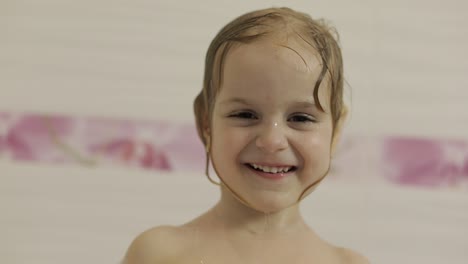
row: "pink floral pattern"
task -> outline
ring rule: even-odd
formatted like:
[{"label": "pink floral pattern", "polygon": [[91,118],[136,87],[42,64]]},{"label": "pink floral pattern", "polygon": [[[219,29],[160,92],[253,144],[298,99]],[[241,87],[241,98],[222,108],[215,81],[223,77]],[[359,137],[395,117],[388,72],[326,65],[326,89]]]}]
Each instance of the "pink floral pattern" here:
[{"label": "pink floral pattern", "polygon": [[393,182],[406,185],[417,185],[431,187],[438,187],[442,186],[453,187],[459,186],[468,182],[468,142],[449,140],[436,140],[412,138],[387,138],[384,143],[383,154],[383,158],[387,164],[383,175]]},{"label": "pink floral pattern", "polygon": [[88,166],[108,165],[160,170],[189,169],[201,170],[204,159],[204,152],[202,146],[197,137],[194,126],[185,124],[178,125],[165,122],[155,122],[120,120],[100,118],[77,118],[61,116],[0,113],[0,158],[18,161],[27,161],[57,163],[75,163]]},{"label": "pink floral pattern", "polygon": [[[89,166],[118,166],[150,170],[161,170],[165,171],[180,170],[203,172],[205,161],[205,153],[196,132],[194,124],[182,124],[158,121],[121,120],[106,118],[92,118],[0,112],[0,159],[20,161],[74,164]],[[371,137],[364,135],[347,135],[343,140],[337,155],[333,160],[330,178],[343,181],[375,181],[389,184],[419,186],[429,188],[443,188],[468,190],[468,141],[385,136],[381,137]]]}]

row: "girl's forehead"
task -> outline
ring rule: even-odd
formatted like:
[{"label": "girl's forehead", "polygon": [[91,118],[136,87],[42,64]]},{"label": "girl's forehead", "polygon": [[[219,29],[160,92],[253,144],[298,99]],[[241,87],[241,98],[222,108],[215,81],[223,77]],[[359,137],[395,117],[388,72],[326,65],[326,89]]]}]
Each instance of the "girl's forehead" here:
[{"label": "girl's forehead", "polygon": [[312,90],[322,70],[322,64],[319,55],[310,47],[306,47],[294,41],[284,42],[263,40],[247,44],[243,44],[236,46],[227,53],[222,73],[221,92],[225,86],[244,87],[254,87],[258,86],[267,87],[283,86],[288,87],[300,87],[308,90]]},{"label": "girl's forehead", "polygon": [[[291,41],[287,42],[267,41],[257,41],[252,43],[239,45],[228,52],[225,62],[224,68],[223,79],[218,96],[223,101],[232,97],[245,96],[249,97],[253,96],[257,98],[264,97],[273,100],[279,100],[283,101],[289,98],[301,98],[301,100],[310,99],[313,101],[313,95],[315,84],[322,69],[322,65],[317,53],[310,47],[305,47],[297,43]],[[328,96],[327,88],[322,86],[328,86],[324,79],[319,90],[319,97],[325,100]]]},{"label": "girl's forehead", "polygon": [[248,44],[243,44],[235,46],[228,53],[226,63],[242,63],[247,64],[262,63],[276,63],[294,70],[299,73],[313,74],[321,71],[322,65],[320,56],[314,47],[300,39],[295,38],[283,39],[270,37],[265,39],[258,40]]}]

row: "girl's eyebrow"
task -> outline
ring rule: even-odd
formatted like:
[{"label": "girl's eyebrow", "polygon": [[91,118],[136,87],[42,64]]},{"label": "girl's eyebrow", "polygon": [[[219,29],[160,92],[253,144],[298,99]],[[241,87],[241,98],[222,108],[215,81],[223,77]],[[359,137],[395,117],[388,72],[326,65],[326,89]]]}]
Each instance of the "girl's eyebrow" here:
[{"label": "girl's eyebrow", "polygon": [[[220,104],[224,105],[235,104],[241,104],[249,106],[252,106],[252,103],[248,102],[246,99],[238,97],[233,97],[235,98],[230,98],[220,102]],[[301,101],[297,101],[290,104],[294,107],[303,108],[316,108],[316,105],[314,101],[308,100],[305,100]]]},{"label": "girl's eyebrow", "polygon": [[221,100],[221,104],[234,104],[234,103],[247,105],[251,105],[251,103],[250,103],[245,99],[238,97],[233,97],[235,98],[230,98],[226,100],[222,101]]},{"label": "girl's eyebrow", "polygon": [[303,101],[298,101],[293,103],[294,106],[301,108],[316,108],[316,105],[314,101],[305,100]]}]

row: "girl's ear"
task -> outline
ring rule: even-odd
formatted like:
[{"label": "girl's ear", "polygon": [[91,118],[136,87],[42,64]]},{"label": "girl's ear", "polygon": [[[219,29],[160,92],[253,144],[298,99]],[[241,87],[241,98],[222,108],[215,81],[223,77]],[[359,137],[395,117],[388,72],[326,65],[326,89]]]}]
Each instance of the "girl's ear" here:
[{"label": "girl's ear", "polygon": [[348,108],[345,106],[343,106],[341,115],[339,120],[337,123],[335,128],[334,129],[334,134],[332,139],[331,148],[331,156],[332,158],[335,154],[337,147],[338,144],[341,138],[344,125],[345,121],[347,120],[348,112]]},{"label": "girl's ear", "polygon": [[211,133],[210,128],[210,124],[209,119],[206,113],[202,116],[201,124],[203,136],[204,142],[207,143],[207,141],[209,138]]},{"label": "girl's ear", "polygon": [[203,134],[205,146],[206,150],[209,151],[211,146],[211,136],[210,129],[207,125],[203,130]]}]

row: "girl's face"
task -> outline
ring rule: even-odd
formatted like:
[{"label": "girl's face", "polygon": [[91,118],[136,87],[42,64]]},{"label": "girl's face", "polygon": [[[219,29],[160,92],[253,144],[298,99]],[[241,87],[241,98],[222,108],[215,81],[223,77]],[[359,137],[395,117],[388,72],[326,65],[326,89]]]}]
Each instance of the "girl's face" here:
[{"label": "girl's face", "polygon": [[322,67],[320,61],[310,47],[291,41],[285,45],[274,44],[266,41],[258,41],[253,43],[232,48],[226,58],[222,86],[218,94],[214,107],[210,134],[212,159],[217,173],[230,188],[257,210],[265,212],[275,212],[295,204],[303,191],[309,186],[327,173],[330,163],[332,132],[332,121],[330,112],[328,83],[324,80],[319,91],[320,102],[325,112],[320,111],[315,105],[313,95],[314,86]]}]

